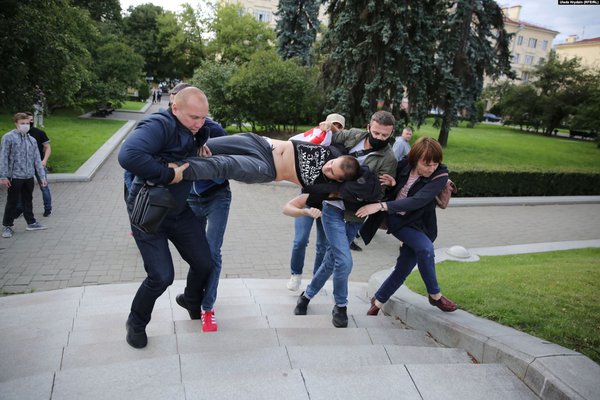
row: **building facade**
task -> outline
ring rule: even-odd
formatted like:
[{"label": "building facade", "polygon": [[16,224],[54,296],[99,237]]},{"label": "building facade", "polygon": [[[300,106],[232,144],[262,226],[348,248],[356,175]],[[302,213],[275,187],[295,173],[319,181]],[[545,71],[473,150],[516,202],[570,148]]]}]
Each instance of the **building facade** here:
[{"label": "building facade", "polygon": [[567,59],[579,57],[583,66],[592,69],[596,69],[600,68],[600,37],[581,40],[577,40],[577,35],[571,35],[566,39],[565,43],[556,45],[556,52],[558,56]]},{"label": "building facade", "polygon": [[516,74],[517,82],[526,83],[530,81],[531,77],[531,73],[537,65],[540,65],[546,61],[552,48],[552,42],[559,32],[523,21],[520,18],[521,5],[511,7],[503,8],[504,15],[505,29],[508,33],[514,33],[509,47],[512,55],[511,66],[513,70]]}]

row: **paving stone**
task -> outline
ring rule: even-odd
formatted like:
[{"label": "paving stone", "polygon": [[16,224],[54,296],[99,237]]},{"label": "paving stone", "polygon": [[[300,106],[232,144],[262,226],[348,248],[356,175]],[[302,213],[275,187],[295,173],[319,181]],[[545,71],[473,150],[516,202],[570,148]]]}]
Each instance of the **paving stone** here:
[{"label": "paving stone", "polygon": [[186,395],[186,400],[198,400],[202,399],[221,400],[241,399],[248,400],[309,400],[300,371],[294,370],[273,370],[268,372],[250,371],[244,375],[238,375],[217,380],[211,379],[200,379],[196,381],[185,383]]},{"label": "paving stone", "polygon": [[[391,365],[390,360],[383,346],[379,345],[350,345],[340,342],[336,345],[330,346],[325,346],[316,338],[313,345],[291,346],[287,346],[288,351],[291,362],[293,368],[336,368],[341,366],[348,367],[353,367],[377,365]],[[310,336],[310,331],[306,333]]]},{"label": "paving stone", "polygon": [[200,352],[216,349],[224,349],[228,351],[237,349],[242,350],[253,348],[270,347],[279,346],[278,339],[274,329],[257,329],[250,332],[248,330],[236,331],[222,331],[205,333],[201,332],[191,334],[181,333],[177,333],[177,345],[180,354],[193,353],[202,353]]},{"label": "paving stone", "polygon": [[[228,318],[220,319],[218,314],[216,314],[218,329],[219,332],[223,332],[239,330],[243,330],[264,329],[271,328],[266,316],[247,317],[235,318]],[[201,320],[191,320],[179,320],[175,321],[175,329],[177,333],[194,333],[201,332]]]},{"label": "paving stone", "polygon": [[368,333],[374,345],[375,344],[393,344],[411,346],[436,347],[440,346],[437,342],[430,337],[426,332],[420,331],[401,329],[379,328],[370,327],[372,328],[367,328]]},{"label": "paving stone", "polygon": [[224,349],[215,349],[202,352],[201,357],[197,354],[181,354],[181,362],[182,378],[184,383],[197,380],[201,377],[218,377],[220,379],[226,376],[237,375],[243,375],[260,371],[267,371],[291,369],[290,361],[285,347],[264,347],[262,348],[251,348],[242,350],[238,349],[231,351]]},{"label": "paving stone", "polygon": [[386,345],[384,346],[392,364],[443,364],[462,363],[469,364],[474,363],[465,350],[451,348],[412,346]]},{"label": "paving stone", "polygon": [[8,381],[0,382],[0,397],[4,400],[29,400],[50,399],[51,397],[54,378],[54,372],[13,379]]},{"label": "paving stone", "polygon": [[382,365],[362,367],[340,366],[341,364],[327,369],[306,367],[301,369],[311,400],[360,400],[365,399],[396,400],[400,399],[413,400],[422,400],[404,366],[390,365]]},{"label": "paving stone", "polygon": [[278,338],[281,345],[288,346],[318,345],[323,346],[354,345],[368,345],[373,344],[366,329],[360,328],[337,328],[333,330],[330,328],[316,328],[312,329],[294,328],[281,328],[276,329]]},{"label": "paving stone", "polygon": [[90,344],[69,346],[65,348],[62,365],[62,369],[78,368],[121,363],[143,359],[148,359],[162,357],[177,354],[177,346],[175,335],[154,336],[148,338],[148,346],[142,349],[134,349],[125,341],[125,330],[123,327],[123,337],[122,341],[105,342]]},{"label": "paving stone", "polygon": [[69,400],[88,399],[92,400],[101,399],[155,399],[159,400],[164,399],[185,400],[183,386],[180,381],[181,377],[178,355],[126,362],[115,365],[81,368],[75,368],[61,371],[57,373],[52,399]]},{"label": "paving stone", "polygon": [[417,388],[424,399],[431,400],[461,399],[462,400],[481,399],[483,394],[488,400],[504,400],[508,399],[515,400],[533,400],[539,398],[505,366],[494,364],[476,364],[472,365],[462,364],[453,364],[449,365],[437,364],[434,369],[429,365],[407,365],[406,367]]}]

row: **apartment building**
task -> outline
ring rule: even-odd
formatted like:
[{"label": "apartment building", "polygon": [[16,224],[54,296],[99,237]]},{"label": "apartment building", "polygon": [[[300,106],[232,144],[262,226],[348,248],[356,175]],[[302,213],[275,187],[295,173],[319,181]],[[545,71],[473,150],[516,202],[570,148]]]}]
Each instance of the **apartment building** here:
[{"label": "apartment building", "polygon": [[565,43],[557,44],[555,48],[558,56],[568,59],[575,57],[580,57],[582,65],[591,69],[596,69],[600,68],[600,37],[588,39],[578,40],[577,35],[571,35],[566,39]]},{"label": "apartment building", "polygon": [[521,5],[503,8],[504,15],[505,29],[508,33],[515,33],[509,46],[512,56],[511,65],[516,74],[517,80],[523,83],[529,82],[531,76],[531,72],[536,66],[541,64],[548,59],[552,46],[552,42],[559,32],[521,20],[520,17]]}]

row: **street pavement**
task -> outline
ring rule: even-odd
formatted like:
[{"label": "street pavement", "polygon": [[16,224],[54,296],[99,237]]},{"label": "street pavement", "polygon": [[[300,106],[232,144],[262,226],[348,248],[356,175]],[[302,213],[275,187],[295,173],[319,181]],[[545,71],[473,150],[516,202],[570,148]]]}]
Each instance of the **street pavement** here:
[{"label": "street pavement", "polygon": [[[22,217],[15,221],[15,235],[9,239],[0,239],[0,290],[12,293],[48,290],[78,286],[141,281],[145,276],[141,257],[131,236],[123,196],[123,172],[117,161],[117,151],[113,151],[89,182],[52,182],[53,212],[49,218],[42,217],[41,191],[36,188],[34,194],[34,211],[38,220],[49,227],[45,231],[25,232],[25,222]],[[439,234],[435,247],[442,248],[458,245],[470,248],[600,239],[600,200],[594,203],[499,206],[495,199],[486,199],[466,207],[452,206],[463,199],[453,199],[449,208],[438,211]],[[223,248],[223,268],[221,278],[285,278],[290,276],[289,263],[293,234],[293,219],[282,214],[282,205],[299,193],[299,189],[291,184],[281,183],[250,185],[231,181],[233,197]],[[380,230],[371,243],[360,252],[353,252],[354,264],[351,281],[366,282],[374,272],[393,266],[398,252],[398,240]],[[186,278],[187,266],[173,250],[177,279]],[[114,112],[111,118],[139,120],[144,113]],[[310,274],[314,255],[314,239],[307,249],[306,265]],[[0,192],[0,210],[5,206],[6,190]],[[145,113],[156,111],[159,105],[152,105]]]}]

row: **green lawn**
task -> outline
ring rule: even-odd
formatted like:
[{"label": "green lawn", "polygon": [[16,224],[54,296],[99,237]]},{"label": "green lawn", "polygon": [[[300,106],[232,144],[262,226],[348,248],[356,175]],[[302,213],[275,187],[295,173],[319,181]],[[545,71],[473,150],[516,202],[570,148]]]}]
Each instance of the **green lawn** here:
[{"label": "green lawn", "polygon": [[[52,151],[48,166],[50,173],[73,173],[86,161],[121,127],[125,124],[125,121],[89,119],[79,118],[72,112],[62,112],[44,118],[44,130],[50,139]],[[11,115],[0,114],[0,136],[14,128]]]},{"label": "green lawn", "polygon": [[[449,136],[448,145],[444,152],[444,161],[451,170],[461,171],[474,169],[508,171],[525,171],[590,172],[600,173],[600,150],[594,142],[555,137],[549,137],[525,132],[513,128],[489,124],[479,124],[474,128],[467,128],[462,125],[451,130]],[[419,136],[430,136],[437,139],[440,130],[429,125],[425,125],[413,135],[412,143]]]},{"label": "green lawn", "polygon": [[123,110],[138,111],[142,109],[146,104],[146,102],[136,101],[124,101],[120,107],[119,106],[118,110]]},{"label": "green lawn", "polygon": [[[600,362],[600,303],[597,299],[600,288],[600,248],[505,256],[483,257],[477,263],[445,261],[436,266],[438,280],[443,294],[457,303],[463,309],[471,313],[550,341],[585,354],[596,362]],[[415,271],[406,281],[407,287],[425,296],[425,289],[419,273]]]}]

